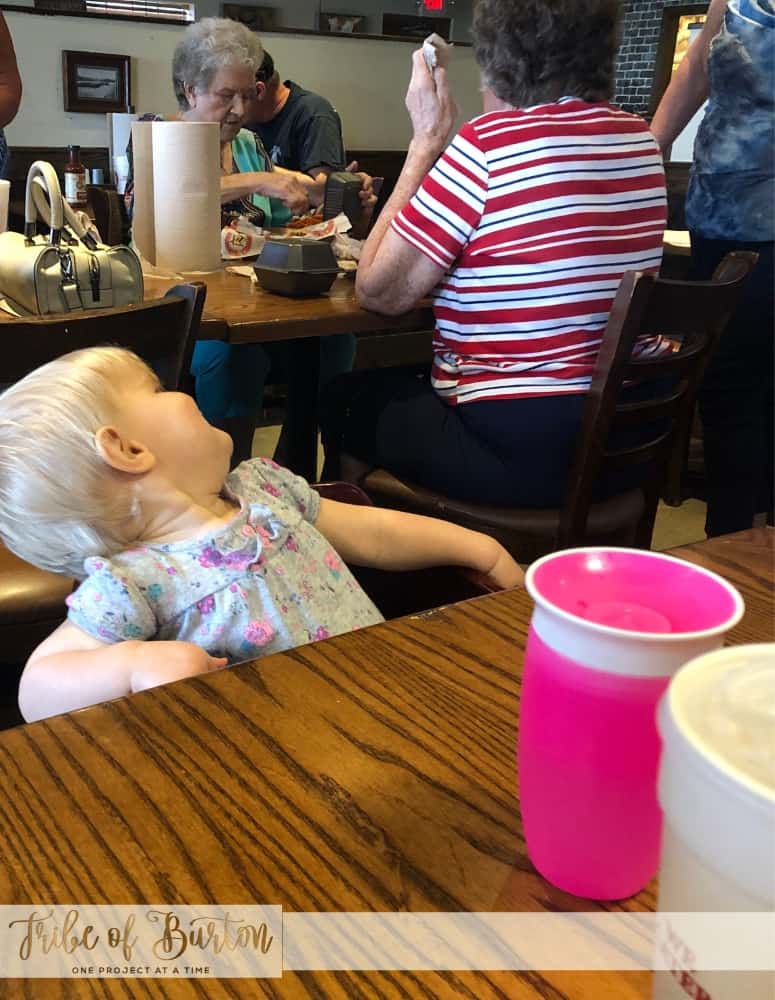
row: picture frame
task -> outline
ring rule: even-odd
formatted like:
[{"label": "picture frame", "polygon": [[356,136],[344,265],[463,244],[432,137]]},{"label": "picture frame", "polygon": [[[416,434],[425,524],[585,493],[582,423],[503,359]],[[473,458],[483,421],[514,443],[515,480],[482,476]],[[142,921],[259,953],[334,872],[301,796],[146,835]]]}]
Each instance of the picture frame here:
[{"label": "picture frame", "polygon": [[131,60],[129,55],[64,50],[63,55],[63,80],[64,108],[65,112],[88,113],[125,112],[131,110]]},{"label": "picture frame", "polygon": [[672,76],[688,48],[691,34],[695,27],[704,23],[709,3],[686,3],[665,7],[663,13],[656,59],[651,98],[651,115],[655,112]]},{"label": "picture frame", "polygon": [[276,25],[277,8],[271,7],[245,5],[225,2],[222,6],[222,13],[223,17],[231,19],[243,24],[253,31],[260,32],[274,29]]},{"label": "picture frame", "polygon": [[363,33],[366,19],[365,15],[360,15],[345,13],[339,13],[320,10],[318,17],[319,31],[326,33],[347,34],[354,34]]},{"label": "picture frame", "polygon": [[452,19],[447,17],[439,17],[383,13],[382,18],[382,35],[391,37],[410,38],[421,40],[434,32],[448,42],[450,41],[452,28]]}]

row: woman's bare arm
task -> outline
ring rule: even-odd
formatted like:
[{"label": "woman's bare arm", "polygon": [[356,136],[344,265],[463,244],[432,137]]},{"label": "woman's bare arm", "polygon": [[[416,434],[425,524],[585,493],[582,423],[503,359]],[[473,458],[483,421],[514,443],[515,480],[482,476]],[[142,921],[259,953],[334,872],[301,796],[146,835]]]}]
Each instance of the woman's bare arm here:
[{"label": "woman's bare arm", "polygon": [[709,85],[707,66],[711,41],[721,30],[728,0],[712,0],[700,35],[689,47],[660,102],[651,124],[651,130],[663,152],[669,147],[708,97]]},{"label": "woman's bare arm", "polygon": [[408,309],[435,286],[445,270],[398,236],[391,228],[391,221],[410,200],[445,147],[457,116],[457,109],[449,89],[445,69],[438,68],[433,75],[429,70],[420,49],[413,54],[413,70],[406,101],[413,125],[413,135],[402,171],[390,197],[379,216],[363,248],[358,269],[356,288],[359,300],[365,307],[384,314],[398,314]]},{"label": "woman's bare arm", "polygon": [[22,86],[11,36],[3,15],[0,12],[0,127],[4,127],[12,121],[16,115],[21,101],[22,93]]},{"label": "woman's bare arm", "polygon": [[301,175],[276,169],[272,171],[235,173],[222,176],[220,181],[221,203],[227,203],[255,193],[280,200],[295,215],[304,213],[309,207],[310,200],[308,190],[315,183],[309,177],[309,186],[304,184],[298,179]]}]

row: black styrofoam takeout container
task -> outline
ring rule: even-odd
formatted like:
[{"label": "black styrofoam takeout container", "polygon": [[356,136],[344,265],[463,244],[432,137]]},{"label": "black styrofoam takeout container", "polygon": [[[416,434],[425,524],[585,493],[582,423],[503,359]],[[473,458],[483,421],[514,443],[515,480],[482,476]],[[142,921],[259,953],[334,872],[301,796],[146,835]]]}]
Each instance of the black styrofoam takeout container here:
[{"label": "black styrofoam takeout container", "polygon": [[336,259],[329,242],[291,237],[280,239],[268,239],[254,265],[255,272],[263,288],[270,292],[293,297],[319,296],[329,290],[339,271]]}]

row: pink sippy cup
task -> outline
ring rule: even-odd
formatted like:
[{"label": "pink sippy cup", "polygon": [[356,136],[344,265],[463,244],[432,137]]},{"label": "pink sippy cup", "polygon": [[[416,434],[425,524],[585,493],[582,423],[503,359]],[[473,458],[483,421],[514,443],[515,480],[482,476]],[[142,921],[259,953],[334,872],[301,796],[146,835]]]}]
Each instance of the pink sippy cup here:
[{"label": "pink sippy cup", "polygon": [[681,559],[647,551],[600,547],[558,551],[535,562],[526,573],[526,586],[535,602],[524,663],[519,724],[518,769],[523,823],[529,857],[540,873],[555,886],[576,895],[600,900],[629,897],[644,887],[657,871],[662,817],[655,790],[660,746],[654,710],[672,675],[688,660],[722,646],[724,634],[740,620],[745,606],[739,593],[719,576]]}]

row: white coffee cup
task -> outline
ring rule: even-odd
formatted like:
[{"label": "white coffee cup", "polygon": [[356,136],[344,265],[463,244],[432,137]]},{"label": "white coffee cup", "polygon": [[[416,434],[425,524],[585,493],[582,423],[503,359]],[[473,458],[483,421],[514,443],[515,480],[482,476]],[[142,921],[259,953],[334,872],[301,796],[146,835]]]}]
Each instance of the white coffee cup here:
[{"label": "white coffee cup", "polygon": [[[733,913],[772,915],[775,910],[775,647],[774,643],[723,648],[692,660],[676,674],[658,708],[658,722],[663,744],[657,793],[664,813],[658,908],[661,913],[679,915],[683,913],[729,914],[729,935],[735,934]],[[709,941],[702,938],[702,921],[690,920],[682,936],[673,929],[657,931],[661,958],[674,971],[654,973],[654,1000],[686,1000],[687,996],[717,1000],[774,1000],[775,973],[771,964],[766,971],[741,971],[734,958],[721,969],[714,961]],[[738,953],[733,939],[732,954]]]},{"label": "white coffee cup", "polygon": [[10,181],[0,179],[0,232],[5,232],[8,227],[10,185]]},{"label": "white coffee cup", "polygon": [[117,155],[113,157],[113,165],[115,185],[118,194],[123,195],[125,191],[128,180],[129,172],[129,161],[127,156],[123,155]]}]

